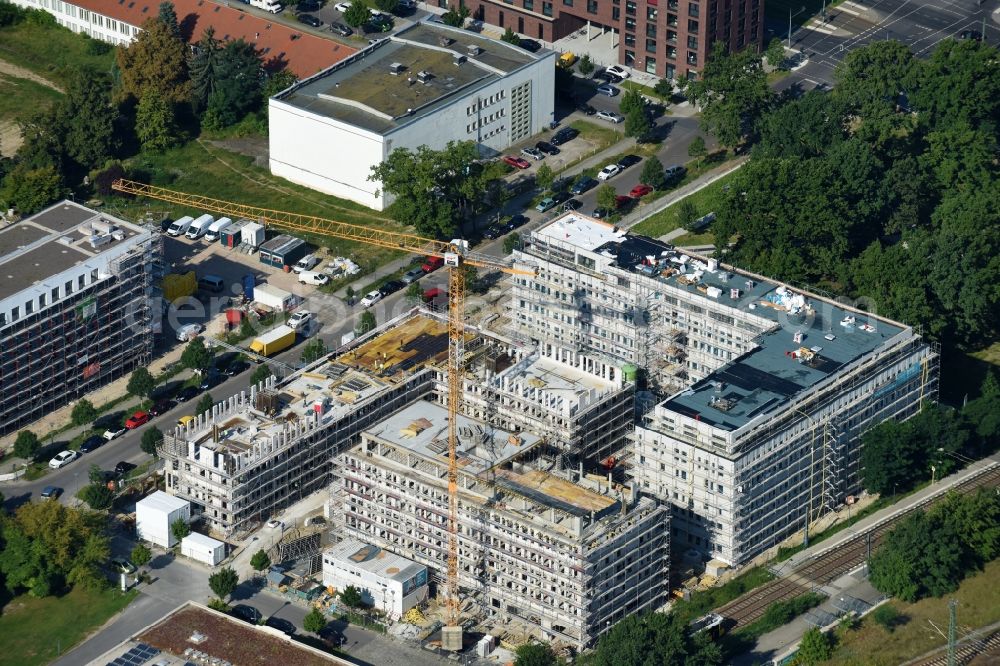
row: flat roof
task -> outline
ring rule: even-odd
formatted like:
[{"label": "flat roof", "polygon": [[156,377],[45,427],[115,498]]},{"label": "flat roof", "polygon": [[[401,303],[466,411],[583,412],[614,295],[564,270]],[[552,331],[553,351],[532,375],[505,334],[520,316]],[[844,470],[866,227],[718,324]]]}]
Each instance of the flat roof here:
[{"label": "flat roof", "polygon": [[614,506],[618,503],[616,498],[595,492],[580,485],[539,470],[530,470],[520,473],[505,469],[497,471],[495,481],[497,485],[547,506],[553,507],[571,515],[583,516],[592,512],[598,514]]},{"label": "flat roof", "polygon": [[585,216],[568,213],[533,232],[536,237],[563,243],[608,259],[612,266],[655,279],[721,308],[750,314],[764,332],[755,339],[756,346],[663,403],[664,407],[729,431],[738,429],[757,416],[780,407],[792,397],[837,372],[842,367],[870,353],[909,327],[874,315],[848,309],[830,299],[803,292],[776,281],[745,273],[707,258],[677,250],[674,246],[640,235],[604,231]]},{"label": "flat roof", "polygon": [[[131,244],[133,238],[150,233],[141,227],[121,219],[66,200],[36,214],[0,229],[0,300],[13,295],[36,283],[56,275],[88,260],[97,258]],[[120,232],[119,237],[113,237],[91,227],[94,222],[114,225]],[[97,246],[89,241],[93,235],[104,236]],[[63,287],[60,283],[51,287]]]},{"label": "flat roof", "polygon": [[417,23],[387,38],[380,40],[362,51],[306,81],[279,94],[276,98],[294,106],[378,133],[386,133],[412,118],[430,113],[447,103],[457,94],[477,89],[521,67],[551,54],[534,54],[502,41],[488,39],[467,31],[436,24]]},{"label": "flat roof", "polygon": [[362,542],[356,539],[349,538],[329,548],[324,553],[330,558],[338,561],[369,572],[386,579],[404,582],[412,578],[427,567],[406,558],[376,546]]},{"label": "flat roof", "polygon": [[182,539],[182,542],[189,542],[196,545],[209,548],[214,549],[220,546],[224,546],[225,542],[210,537],[197,532],[192,532]]},{"label": "flat roof", "polygon": [[556,360],[533,353],[489,379],[490,384],[502,390],[516,394],[522,398],[543,405],[546,409],[568,414],[581,406],[586,406],[590,401],[618,388],[615,383]]},{"label": "flat roof", "polygon": [[165,513],[169,513],[178,509],[181,509],[189,505],[188,501],[162,491],[157,491],[138,501],[137,506]]},{"label": "flat roof", "polygon": [[[365,434],[405,449],[419,456],[438,462],[448,463],[448,410],[425,399],[410,404],[367,430]],[[514,457],[532,448],[540,442],[540,437],[528,432],[512,433],[460,415],[458,426],[458,444],[457,459],[460,472],[475,475],[493,469]]]}]

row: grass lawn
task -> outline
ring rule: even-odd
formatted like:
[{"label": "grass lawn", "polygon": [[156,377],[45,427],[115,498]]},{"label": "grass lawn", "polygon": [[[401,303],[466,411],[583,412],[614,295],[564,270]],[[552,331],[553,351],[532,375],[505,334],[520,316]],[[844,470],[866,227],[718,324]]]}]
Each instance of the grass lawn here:
[{"label": "grass lawn", "polygon": [[63,597],[48,597],[39,599],[26,595],[15,597],[6,604],[0,617],[0,635],[4,648],[0,653],[0,666],[29,666],[49,663],[85,638],[90,632],[104,624],[109,618],[127,606],[139,594],[134,590],[123,595],[116,589],[112,588],[99,592],[92,592],[79,589],[74,589]]},{"label": "grass lawn", "polygon": [[687,601],[680,601],[675,604],[675,611],[687,621],[693,620],[713,610],[774,579],[774,575],[764,567],[755,567],[738,576],[721,586],[693,592]]},{"label": "grass lawn", "polygon": [[586,153],[581,155],[577,159],[560,169],[559,173],[566,172],[580,162],[613,145],[624,138],[624,134],[609,123],[605,127],[588,121],[578,120],[569,124],[580,133],[576,140],[585,140],[592,144],[593,148]]},{"label": "grass lawn", "polygon": [[102,72],[110,72],[114,61],[114,50],[98,55],[90,53],[92,40],[60,26],[39,26],[24,22],[15,26],[0,29],[0,59],[22,67],[53,81],[58,84],[65,84],[73,67],[90,66]]},{"label": "grass lawn", "polygon": [[[657,238],[681,226],[678,217],[679,206],[675,203],[635,225],[632,229],[635,233]],[[722,203],[723,188],[733,176],[733,172],[683,199],[692,203],[700,216],[716,211]],[[712,242],[712,235],[707,233],[708,241],[702,240],[707,234],[686,234],[683,243],[679,238],[674,244],[703,244],[707,242]],[[683,182],[689,182],[691,178],[690,171]]]},{"label": "grass lawn", "polygon": [[11,76],[0,73],[0,120],[21,121],[36,112],[49,107],[61,98],[61,94],[51,88],[30,80]]},{"label": "grass lawn", "polygon": [[958,600],[957,617],[961,636],[968,631],[1000,621],[1000,595],[996,592],[1000,587],[1000,560],[995,560],[985,566],[984,571],[965,580],[956,593],[940,598],[930,598],[911,604],[893,600],[892,605],[905,617],[905,621],[891,633],[876,624],[870,616],[866,617],[860,629],[848,633],[840,638],[832,659],[823,663],[841,666],[893,666],[947,644],[945,638],[930,625],[931,621],[946,634],[949,620],[948,600],[953,597]]}]

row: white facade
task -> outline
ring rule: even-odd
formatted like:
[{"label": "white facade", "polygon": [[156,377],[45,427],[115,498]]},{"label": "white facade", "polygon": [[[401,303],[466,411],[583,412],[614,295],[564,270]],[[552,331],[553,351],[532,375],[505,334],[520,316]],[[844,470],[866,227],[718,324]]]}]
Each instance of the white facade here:
[{"label": "white facade", "polygon": [[384,612],[393,619],[398,619],[407,611],[426,599],[428,594],[428,572],[426,567],[378,547],[353,539],[347,539],[323,552],[322,576],[324,586],[334,588],[338,593],[350,586],[357,588],[366,604]]},{"label": "white facade", "polygon": [[189,522],[191,516],[190,503],[184,500],[162,491],[158,491],[136,503],[136,531],[139,538],[165,548],[169,548],[176,544],[177,540],[172,534],[171,525],[179,519]]},{"label": "white facade", "polygon": [[27,8],[43,10],[51,13],[59,24],[77,33],[82,33],[96,39],[118,45],[128,45],[140,31],[138,27],[98,12],[86,9],[62,0],[9,0],[12,4]]},{"label": "white facade", "polygon": [[226,556],[226,543],[195,532],[193,532],[181,541],[181,551],[182,555],[211,566],[218,565]]},{"label": "white facade", "polygon": [[[438,52],[444,48],[409,39],[415,30],[431,30],[424,24],[403,31],[347,59],[324,72],[272,98],[269,102],[269,156],[271,172],[294,182],[380,210],[391,204],[391,197],[380,190],[380,183],[368,180],[372,168],[384,161],[395,148],[444,148],[448,141],[475,141],[484,157],[494,156],[511,145],[543,130],[553,120],[554,98],[554,54],[547,52],[531,57],[529,62],[505,69],[484,65],[471,57],[460,64],[463,68],[481,67],[485,75],[478,81],[452,91],[412,113],[394,117],[373,109],[363,110],[351,99],[340,105],[323,103],[340,84],[328,82],[327,77],[347,76],[380,56],[379,51],[401,44]],[[475,37],[493,51],[516,50],[520,59],[526,52],[511,45]],[[464,57],[465,51],[456,50],[471,39],[469,31],[456,30],[458,42],[447,48]],[[407,86],[406,75],[399,75],[398,85]],[[452,30],[434,25],[434,33]]]},{"label": "white facade", "polygon": [[269,284],[262,284],[254,287],[254,301],[277,311],[282,312],[291,308],[297,299],[293,294],[289,292]]}]

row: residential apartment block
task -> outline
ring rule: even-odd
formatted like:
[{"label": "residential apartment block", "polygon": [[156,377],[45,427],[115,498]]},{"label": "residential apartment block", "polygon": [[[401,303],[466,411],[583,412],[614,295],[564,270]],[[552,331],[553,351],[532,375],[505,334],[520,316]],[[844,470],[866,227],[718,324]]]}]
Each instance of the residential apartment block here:
[{"label": "residential apartment block", "polygon": [[[478,0],[467,5],[475,17],[504,29],[509,28],[528,37],[549,42],[561,39],[579,30],[581,40],[598,32],[615,32],[619,63],[661,77],[672,79],[694,77],[702,70],[713,43],[722,42],[729,50],[760,49],[764,38],[764,0]],[[440,6],[447,7],[447,0],[437,0]]]},{"label": "residential apartment block", "polygon": [[[478,604],[480,613],[503,623],[521,623],[544,638],[579,649],[590,644],[613,623],[630,614],[658,608],[666,601],[669,546],[669,509],[632,489],[608,482],[603,476],[549,473],[551,462],[541,438],[528,432],[512,433],[460,416],[458,453],[459,573],[462,591]],[[449,503],[448,486],[447,409],[427,401],[412,404],[362,433],[362,443],[338,456],[331,509],[337,531],[394,552],[430,567],[438,589],[442,589],[447,557]]]},{"label": "residential apartment block", "polygon": [[26,427],[48,413],[148,363],[152,355],[154,314],[149,307],[153,293],[152,264],[163,253],[158,232],[65,200],[34,215],[0,229],[0,435]]},{"label": "residential apartment block", "polygon": [[641,488],[673,504],[674,545],[676,550],[694,550],[702,557],[740,565],[804,527],[807,517],[841,505],[859,491],[860,435],[868,428],[888,418],[904,419],[937,396],[937,351],[907,326],[676,249],[653,239],[632,235],[582,215],[567,214],[532,232],[523,250],[515,251],[515,265],[536,266],[537,277],[512,277],[511,335],[542,347],[575,368],[611,379],[638,366],[646,388],[666,398],[649,411],[635,433],[630,472]]}]

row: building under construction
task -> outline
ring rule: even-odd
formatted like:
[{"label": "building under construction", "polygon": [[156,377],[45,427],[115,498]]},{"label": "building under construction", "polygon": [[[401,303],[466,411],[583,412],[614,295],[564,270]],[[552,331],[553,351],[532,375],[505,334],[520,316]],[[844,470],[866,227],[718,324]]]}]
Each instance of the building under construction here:
[{"label": "building under construction", "polygon": [[152,311],[152,263],[162,254],[159,233],[66,200],[41,212],[0,229],[0,435],[26,427],[53,410],[149,363],[153,345]]},{"label": "building under construction", "polygon": [[[537,435],[525,432],[514,433],[462,416],[458,425],[458,496],[459,574],[466,609],[510,628],[520,624],[525,632],[578,650],[590,644],[614,623],[632,613],[656,609],[666,601],[669,545],[669,508],[605,477],[571,470],[555,470],[544,450],[549,446]],[[338,456],[331,503],[337,531],[427,565],[441,590],[446,566],[449,516],[447,410],[436,403],[421,400],[364,430],[360,444]]]},{"label": "building under construction", "polygon": [[674,550],[731,564],[744,563],[860,491],[860,435],[868,428],[889,418],[905,419],[937,397],[938,352],[909,327],[682,251],[656,240],[629,234],[603,222],[569,213],[532,232],[524,249],[515,252],[516,264],[537,266],[537,277],[512,277],[512,335],[546,348],[578,369],[609,379],[641,369],[641,382],[660,400],[636,430],[632,475],[642,488],[673,504]]}]

